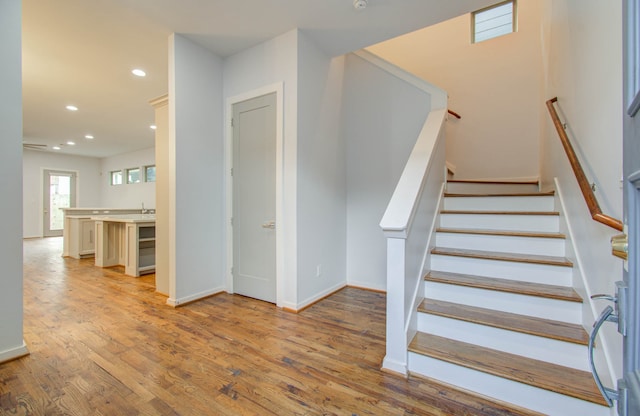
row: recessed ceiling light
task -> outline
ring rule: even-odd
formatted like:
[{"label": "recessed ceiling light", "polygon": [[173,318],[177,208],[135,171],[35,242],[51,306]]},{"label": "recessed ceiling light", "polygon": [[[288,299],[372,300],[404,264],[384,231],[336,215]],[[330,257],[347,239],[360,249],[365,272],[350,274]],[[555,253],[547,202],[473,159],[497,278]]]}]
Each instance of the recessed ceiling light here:
[{"label": "recessed ceiling light", "polygon": [[52,149],[55,150],[61,150],[61,147],[59,146],[53,146]]},{"label": "recessed ceiling light", "polygon": [[357,10],[362,10],[366,8],[367,6],[368,0],[354,0],[353,5],[353,7]]},{"label": "recessed ceiling light", "polygon": [[72,111],[78,111],[78,107],[77,107],[73,105],[67,105],[66,108],[67,110]]},{"label": "recessed ceiling light", "polygon": [[136,68],[131,71],[134,75],[140,77],[144,77],[146,76],[146,72],[144,70]]},{"label": "recessed ceiling light", "polygon": [[86,140],[87,139],[94,139],[94,136],[89,134],[88,134],[84,136]]},{"label": "recessed ceiling light", "polygon": [[150,128],[154,130],[158,127],[155,125],[150,125]]},{"label": "recessed ceiling light", "polygon": [[72,146],[76,144],[75,142],[71,141],[67,141],[66,144]]}]

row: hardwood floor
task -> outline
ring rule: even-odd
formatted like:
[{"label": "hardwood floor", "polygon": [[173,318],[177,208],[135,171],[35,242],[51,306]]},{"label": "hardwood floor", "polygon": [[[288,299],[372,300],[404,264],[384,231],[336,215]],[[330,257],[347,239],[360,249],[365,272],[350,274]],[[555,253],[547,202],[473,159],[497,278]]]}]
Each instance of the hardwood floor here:
[{"label": "hardwood floor", "polygon": [[284,312],[267,303],[239,296],[223,294],[176,309],[165,305],[165,297],[154,292],[154,275],[135,278],[121,274],[122,269],[101,269],[93,266],[93,259],[78,260],[61,258],[61,239],[25,240],[24,247],[24,333],[31,355],[0,365],[0,415],[403,415],[522,415],[527,413],[460,392],[429,380],[414,378],[408,380],[379,371],[385,348],[385,294],[346,288],[298,314]]}]

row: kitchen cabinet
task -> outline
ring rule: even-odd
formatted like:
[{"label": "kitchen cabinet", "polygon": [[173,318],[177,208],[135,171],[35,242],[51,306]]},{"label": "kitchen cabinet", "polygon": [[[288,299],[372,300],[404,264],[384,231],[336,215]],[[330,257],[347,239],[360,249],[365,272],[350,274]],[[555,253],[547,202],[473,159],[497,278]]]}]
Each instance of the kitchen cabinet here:
[{"label": "kitchen cabinet", "polygon": [[137,277],[143,274],[155,272],[155,214],[130,214],[128,215],[116,215],[91,217],[95,222],[96,247],[95,254],[95,265],[101,267],[108,267],[122,264],[125,268],[125,274]]},{"label": "kitchen cabinet", "polygon": [[146,273],[151,273],[155,271],[156,256],[155,255],[155,232],[156,228],[154,223],[147,222],[147,223],[126,223],[127,253],[125,263],[125,274],[135,276],[139,276]]},{"label": "kitchen cabinet", "polygon": [[68,246],[68,256],[78,259],[86,257],[91,257],[94,255],[95,247],[95,237],[94,222],[90,217],[76,216],[72,216],[65,219],[66,227],[68,230],[69,235]]}]

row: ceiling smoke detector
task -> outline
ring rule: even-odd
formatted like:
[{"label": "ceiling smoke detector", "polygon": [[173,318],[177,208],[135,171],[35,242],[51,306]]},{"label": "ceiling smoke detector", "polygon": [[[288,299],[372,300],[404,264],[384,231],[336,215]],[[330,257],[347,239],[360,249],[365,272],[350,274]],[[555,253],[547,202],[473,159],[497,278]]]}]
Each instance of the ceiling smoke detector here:
[{"label": "ceiling smoke detector", "polygon": [[354,9],[359,10],[365,9],[367,6],[368,0],[354,0],[353,5]]}]

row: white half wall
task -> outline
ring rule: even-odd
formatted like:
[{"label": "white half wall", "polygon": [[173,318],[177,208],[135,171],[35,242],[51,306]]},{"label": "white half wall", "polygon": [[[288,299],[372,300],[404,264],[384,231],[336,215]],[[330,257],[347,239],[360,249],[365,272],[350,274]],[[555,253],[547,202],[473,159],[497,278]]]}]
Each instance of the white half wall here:
[{"label": "white half wall", "polygon": [[223,126],[222,61],[209,51],[178,34],[172,34],[169,39],[169,235],[170,292],[168,303],[175,306],[225,290],[223,244],[224,223],[223,210]]},{"label": "white half wall", "polygon": [[545,2],[540,0],[518,0],[518,28],[517,32],[475,44],[470,43],[470,13],[367,48],[371,52],[446,90],[449,95],[449,108],[463,116],[461,120],[450,118],[446,126],[447,144],[447,161],[456,166],[455,178],[510,178],[537,177],[539,173],[539,146],[541,135],[541,117],[544,111],[541,27]]},{"label": "white half wall", "polygon": [[[558,96],[557,108],[562,120],[567,123],[567,132],[589,180],[596,184],[596,197],[604,213],[619,219],[623,219],[621,179],[622,175],[622,122],[623,118],[622,47],[622,2],[603,2],[596,0],[552,0],[548,6],[549,19],[545,29],[545,47],[548,52],[546,59],[549,68],[545,91],[547,99]],[[582,295],[587,297],[599,293],[614,293],[614,282],[622,279],[622,261],[611,255],[610,238],[620,232],[592,220],[587,207],[550,118],[546,115],[541,164],[543,184],[550,184],[556,177],[563,194],[565,213],[573,231],[573,248],[585,281],[575,281]],[[605,338],[603,343],[610,360],[611,372],[615,380],[620,376],[622,343],[614,325],[605,325],[601,331]],[[591,301],[585,317],[585,325],[590,325],[607,303],[600,301]]]},{"label": "white half wall", "polygon": [[[101,164],[100,168],[101,172],[100,184],[101,196],[101,203],[103,207],[112,208],[142,208],[142,203],[146,209],[151,208],[155,208],[156,204],[155,182],[142,182],[134,184],[126,184],[126,169],[139,167],[143,179],[144,166],[155,165],[155,148],[152,147],[133,152],[122,154],[101,159]],[[110,185],[110,171],[122,170],[123,174],[123,184],[119,185]]]},{"label": "white half wall", "polygon": [[430,110],[430,95],[355,55],[346,55],[342,128],[342,133],[346,141],[347,183],[347,282],[351,285],[386,291],[386,240],[379,225],[413,147]]},{"label": "white half wall", "polygon": [[332,58],[319,49],[303,32],[298,34],[298,106],[297,205],[298,279],[297,310],[346,285],[346,148],[341,132],[342,98],[345,56]]},{"label": "white half wall", "polygon": [[50,169],[76,172],[77,176],[76,189],[77,187],[76,206],[90,208],[106,206],[102,203],[101,190],[102,179],[100,175],[101,168],[100,159],[95,158],[36,151],[26,149],[22,152],[23,196],[23,238],[43,237],[43,203],[44,195],[43,170]]},{"label": "white half wall", "polygon": [[0,6],[0,54],[2,61],[0,68],[0,140],[0,186],[3,191],[4,200],[0,207],[0,261],[2,265],[2,278],[0,278],[0,362],[18,357],[28,353],[23,337],[23,274],[22,263],[23,259],[22,244],[22,155],[21,151],[22,131],[21,26],[21,1],[1,1]]}]

